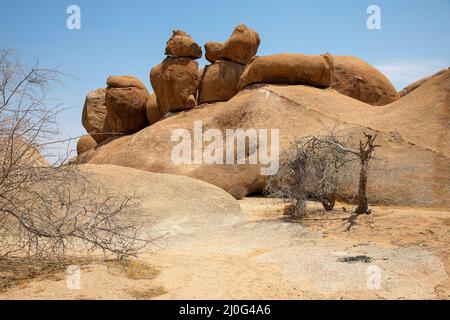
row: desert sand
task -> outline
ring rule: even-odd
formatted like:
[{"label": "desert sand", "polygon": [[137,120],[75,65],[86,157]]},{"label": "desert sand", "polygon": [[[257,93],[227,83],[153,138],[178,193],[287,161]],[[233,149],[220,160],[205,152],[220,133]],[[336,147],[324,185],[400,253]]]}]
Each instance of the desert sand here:
[{"label": "desert sand", "polygon": [[[450,209],[442,209],[395,207],[372,207],[373,213],[353,219],[352,206],[338,203],[334,212],[325,214],[319,204],[309,203],[310,215],[300,223],[292,220],[283,214],[285,205],[277,200],[257,197],[250,197],[239,201],[243,213],[232,220],[214,214],[203,216],[204,229],[193,233],[187,228],[189,221],[180,221],[178,231],[176,223],[170,225],[173,231],[149,252],[127,262],[106,261],[99,257],[81,267],[81,286],[79,290],[68,290],[66,283],[66,276],[64,270],[34,279],[23,280],[0,292],[0,299],[438,299],[449,299],[450,254]],[[371,265],[381,269],[380,288],[367,289],[368,269]],[[364,256],[363,261],[352,262],[352,257]],[[182,217],[171,217],[173,223]]]}]

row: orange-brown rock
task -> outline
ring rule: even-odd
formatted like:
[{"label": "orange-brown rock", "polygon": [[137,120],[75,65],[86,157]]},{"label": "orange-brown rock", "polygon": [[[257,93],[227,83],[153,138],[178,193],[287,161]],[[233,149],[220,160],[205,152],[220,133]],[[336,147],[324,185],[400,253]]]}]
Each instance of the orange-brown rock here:
[{"label": "orange-brown rock", "polygon": [[196,107],[197,105],[197,101],[195,97],[193,96],[195,95],[190,95],[187,100],[186,103],[186,109],[191,109]]},{"label": "orange-brown rock", "polygon": [[109,121],[109,117],[107,115],[106,104],[105,100],[106,90],[105,88],[100,88],[89,93],[86,98],[85,101],[82,114],[82,123],[87,132],[94,138],[98,144],[111,136],[110,134],[111,130]]},{"label": "orange-brown rock", "polygon": [[389,104],[399,99],[397,91],[390,81],[378,70],[366,62],[356,57],[344,56],[334,56],[335,72],[332,87],[340,93],[371,105],[378,106]]},{"label": "orange-brown rock", "polygon": [[334,66],[333,65],[333,58],[329,53],[321,55],[287,54],[279,54],[268,56],[262,56],[255,58],[253,62],[245,68],[238,85],[239,90],[256,83],[285,84],[306,84],[318,87],[327,87],[331,85],[333,77]]},{"label": "orange-brown rock", "polygon": [[147,101],[146,109],[146,113],[149,124],[151,125],[159,121],[162,117],[163,116],[160,111],[159,108],[156,95],[152,94]]},{"label": "orange-brown rock", "polygon": [[238,83],[244,68],[243,65],[227,60],[217,60],[214,64],[206,66],[204,74],[199,90],[199,104],[205,103],[209,103],[228,100],[238,93]]},{"label": "orange-brown rock", "polygon": [[221,59],[221,53],[223,46],[223,44],[218,42],[207,42],[205,45],[205,57],[209,62],[214,63],[218,60]]},{"label": "orange-brown rock", "polygon": [[236,27],[233,32],[229,39],[224,43],[221,52],[221,57],[232,61],[246,65],[250,62],[256,54],[260,44],[260,38],[258,33],[245,25],[241,24]]},{"label": "orange-brown rock", "polygon": [[199,68],[198,72],[199,78],[198,82],[199,84],[200,85],[202,81],[204,74],[205,68]]},{"label": "orange-brown rock", "polygon": [[147,89],[145,85],[138,79],[132,76],[111,76],[107,79],[107,83],[108,87],[115,88],[125,88],[134,87],[142,89]]},{"label": "orange-brown rock", "polygon": [[[321,89],[303,85],[288,86],[268,85],[250,88],[240,93],[227,102],[222,102],[171,116],[131,136],[122,137],[96,149],[89,157],[91,163],[120,165],[155,172],[163,172],[190,176],[216,185],[238,197],[262,191],[267,177],[261,175],[262,164],[177,164],[172,161],[172,150],[178,142],[170,141],[175,129],[184,128],[193,134],[194,121],[202,121],[204,130],[215,128],[221,130],[236,128],[247,129],[252,128],[279,129],[280,156],[294,139],[324,132],[323,125],[332,126],[339,124],[341,129],[356,132],[366,131],[378,134],[377,144],[381,145],[371,165],[373,170],[369,174],[369,198],[372,203],[445,207],[450,206],[450,131],[448,124],[449,118],[450,71],[430,80],[403,98],[389,105],[374,108],[370,105],[338,93],[334,90]],[[347,195],[357,190],[357,184],[342,186],[340,192]]]},{"label": "orange-brown rock", "polygon": [[145,86],[141,81],[133,77],[127,76],[110,76],[107,81],[108,86],[106,90],[106,107],[112,132],[115,134],[132,134],[148,126],[148,122],[146,112],[147,106],[147,102],[150,97],[150,95]]},{"label": "orange-brown rock", "polygon": [[150,81],[157,98],[161,114],[169,112],[176,112],[185,110],[190,107],[186,103],[190,95],[196,97],[199,83],[199,76],[198,63],[190,58],[176,58],[168,57],[160,64],[151,69],[150,76]]},{"label": "orange-brown rock", "polygon": [[202,57],[202,51],[199,45],[194,41],[190,35],[185,32],[181,30],[174,30],[172,37],[168,41],[166,45],[165,54],[169,56],[176,57],[184,57],[188,58],[197,59]]},{"label": "orange-brown rock", "polygon": [[88,135],[83,135],[85,136],[80,137],[77,143],[77,155],[80,155],[90,150],[94,149],[97,144],[97,143],[93,138],[92,136]]}]

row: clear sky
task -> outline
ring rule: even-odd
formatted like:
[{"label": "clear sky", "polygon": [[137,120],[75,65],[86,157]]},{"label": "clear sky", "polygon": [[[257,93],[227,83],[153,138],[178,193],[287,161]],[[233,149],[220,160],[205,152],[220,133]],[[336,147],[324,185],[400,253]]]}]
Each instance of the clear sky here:
[{"label": "clear sky", "polygon": [[[90,90],[105,86],[105,80],[110,75],[133,75],[141,79],[152,92],[148,76],[150,68],[160,62],[164,57],[165,43],[174,29],[184,29],[201,45],[208,41],[225,41],[237,24],[244,23],[258,31],[262,40],[258,55],[265,55],[283,52],[317,54],[328,52],[338,55],[351,55],[359,57],[378,67],[391,79],[398,89],[422,77],[450,65],[450,0],[380,0],[312,1],[290,0],[229,0],[187,1],[171,0],[167,1],[135,0],[39,0],[0,0],[0,48],[16,49],[24,61],[39,59],[41,66],[56,68],[79,79],[66,79],[65,87],[54,91],[53,96],[71,108],[60,116],[59,123],[64,131],[73,136],[82,134],[81,113],[85,97]],[[366,25],[367,7],[373,3],[381,8],[381,30],[369,30]],[[81,8],[81,30],[66,29],[67,7],[74,4]],[[206,64],[203,58],[199,63]]]}]

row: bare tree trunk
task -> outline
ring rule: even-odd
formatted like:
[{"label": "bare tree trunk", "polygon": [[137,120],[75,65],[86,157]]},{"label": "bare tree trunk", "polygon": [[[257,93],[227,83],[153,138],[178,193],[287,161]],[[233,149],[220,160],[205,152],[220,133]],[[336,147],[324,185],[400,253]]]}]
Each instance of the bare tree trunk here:
[{"label": "bare tree trunk", "polygon": [[371,160],[375,148],[380,147],[380,146],[375,144],[375,142],[377,135],[372,136],[372,135],[365,133],[366,142],[360,141],[359,155],[361,167],[360,171],[360,175],[358,191],[358,206],[355,211],[355,213],[360,214],[368,213],[368,208],[367,185],[369,165],[369,161]]},{"label": "bare tree trunk", "polygon": [[294,210],[294,214],[293,215],[298,218],[304,217],[306,214],[306,200],[304,199],[301,199],[297,200]]},{"label": "bare tree trunk", "polygon": [[367,185],[367,183],[368,177],[367,179],[368,171],[368,160],[364,159],[361,159],[361,167],[359,180],[358,195],[358,206],[354,212],[360,214],[367,213],[368,209]]}]

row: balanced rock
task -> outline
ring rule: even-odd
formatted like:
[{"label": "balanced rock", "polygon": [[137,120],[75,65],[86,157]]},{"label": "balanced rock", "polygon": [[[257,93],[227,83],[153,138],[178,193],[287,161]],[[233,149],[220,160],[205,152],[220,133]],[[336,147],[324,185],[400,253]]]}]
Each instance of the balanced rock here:
[{"label": "balanced rock", "polygon": [[236,27],[233,32],[231,36],[223,45],[221,52],[221,57],[244,65],[248,64],[253,58],[256,54],[260,44],[260,38],[258,33],[245,25],[241,24]]},{"label": "balanced rock", "polygon": [[199,81],[199,75],[198,64],[196,61],[189,58],[178,58],[168,57],[160,64],[151,69],[150,76],[150,81],[157,98],[161,114],[169,112],[176,112],[186,110],[192,107],[187,104],[188,97],[192,95],[196,98]]},{"label": "balanced rock", "polygon": [[88,132],[97,143],[99,143],[105,140],[110,137],[111,128],[110,127],[109,118],[107,114],[105,98],[106,92],[106,88],[100,88],[89,93],[86,98],[85,101],[82,114],[82,123],[87,132]]},{"label": "balanced rock", "polygon": [[318,87],[329,87],[332,83],[334,69],[333,58],[329,53],[321,55],[287,54],[279,54],[268,56],[262,56],[255,58],[253,62],[245,68],[238,85],[239,91],[250,85],[258,83],[283,84],[288,84],[292,85],[299,84],[306,84]]},{"label": "balanced rock", "polygon": [[334,56],[335,72],[332,87],[340,93],[371,105],[378,106],[389,104],[399,99],[399,95],[397,91],[390,81],[378,70],[366,62],[355,57],[347,56]]},{"label": "balanced rock", "polygon": [[218,42],[207,42],[205,45],[205,57],[209,62],[214,63],[218,60],[221,59],[221,53],[223,46],[223,44]]},{"label": "balanced rock", "polygon": [[152,94],[147,101],[146,109],[146,113],[149,124],[151,125],[157,122],[162,118],[163,114],[160,112],[158,104],[156,95]]},{"label": "balanced rock", "polygon": [[190,35],[185,32],[181,30],[174,30],[172,37],[168,40],[165,51],[166,55],[174,57],[184,57],[188,58],[197,59],[202,57],[202,51],[199,45],[194,41]]},{"label": "balanced rock", "polygon": [[127,76],[110,76],[107,81],[108,86],[106,90],[106,108],[108,113],[111,129],[114,134],[132,134],[148,126],[148,122],[146,112],[148,99],[151,97],[145,86],[141,81],[133,77]]},{"label": "balanced rock", "polygon": [[238,83],[244,68],[243,65],[227,60],[217,60],[214,64],[206,66],[199,90],[199,104],[216,102],[221,101],[226,101],[230,99],[238,93]]},{"label": "balanced rock", "polygon": [[80,137],[77,143],[77,155],[80,155],[94,148],[97,144],[97,143],[93,138],[93,137],[89,135],[85,135],[81,137]]}]

